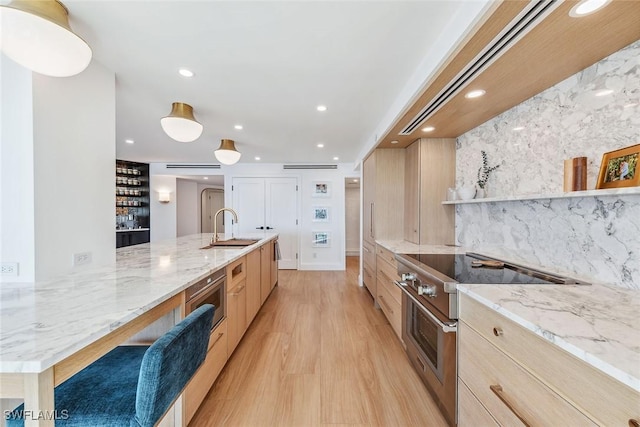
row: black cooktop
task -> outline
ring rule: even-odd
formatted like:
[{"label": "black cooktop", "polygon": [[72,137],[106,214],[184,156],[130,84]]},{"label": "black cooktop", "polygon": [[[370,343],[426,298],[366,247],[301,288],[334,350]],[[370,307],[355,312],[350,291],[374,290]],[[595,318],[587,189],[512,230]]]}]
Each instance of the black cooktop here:
[{"label": "black cooktop", "polygon": [[435,270],[459,283],[488,284],[561,284],[578,283],[575,279],[555,275],[537,270],[531,269],[478,254],[472,253],[465,254],[403,254],[427,267]]}]

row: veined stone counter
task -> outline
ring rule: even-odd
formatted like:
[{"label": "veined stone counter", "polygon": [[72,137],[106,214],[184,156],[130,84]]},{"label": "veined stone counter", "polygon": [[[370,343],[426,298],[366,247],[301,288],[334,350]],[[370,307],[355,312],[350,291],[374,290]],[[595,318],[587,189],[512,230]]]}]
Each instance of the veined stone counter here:
[{"label": "veined stone counter", "polygon": [[176,295],[208,274],[225,266],[278,236],[278,233],[264,232],[241,236],[245,238],[262,239],[246,248],[234,249],[198,249],[209,244],[211,234],[198,234],[117,249],[116,261],[114,265],[89,267],[51,280],[28,283],[3,283],[0,289],[0,373],[40,373],[121,326]]},{"label": "veined stone counter", "polygon": [[459,284],[457,289],[476,300],[565,350],[637,391],[640,391],[640,318],[637,311],[640,306],[640,292],[616,287],[596,284],[589,286],[569,285],[482,285]]}]

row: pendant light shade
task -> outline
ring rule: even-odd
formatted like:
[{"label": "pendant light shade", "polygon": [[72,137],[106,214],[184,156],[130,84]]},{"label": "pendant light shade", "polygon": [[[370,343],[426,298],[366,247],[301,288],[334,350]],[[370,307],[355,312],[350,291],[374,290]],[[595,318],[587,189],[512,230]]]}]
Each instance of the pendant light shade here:
[{"label": "pendant light shade", "polygon": [[220,147],[214,152],[216,159],[221,163],[227,165],[232,165],[238,162],[242,154],[236,150],[234,141],[229,139],[222,139]]},{"label": "pendant light shade", "polygon": [[201,136],[203,129],[203,125],[197,122],[193,114],[193,108],[188,104],[177,102],[172,103],[172,110],[169,116],[167,116],[161,119],[161,125],[166,134],[173,139],[180,142],[192,142]]},{"label": "pendant light shade", "polygon": [[81,72],[90,64],[92,52],[88,44],[71,30],[68,20],[68,11],[64,5],[57,0],[14,0],[6,6],[0,6],[0,48],[4,54],[19,64],[35,72],[45,75],[56,77],[66,77],[75,75]]}]

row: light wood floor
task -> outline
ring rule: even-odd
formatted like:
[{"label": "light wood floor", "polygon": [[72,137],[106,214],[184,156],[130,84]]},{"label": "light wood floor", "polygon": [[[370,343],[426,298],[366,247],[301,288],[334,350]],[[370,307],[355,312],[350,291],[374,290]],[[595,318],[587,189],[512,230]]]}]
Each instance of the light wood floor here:
[{"label": "light wood floor", "polygon": [[358,257],[348,257],[346,272],[279,271],[279,283],[256,317],[189,426],[308,426],[337,425],[384,426],[447,426],[445,421],[409,363],[399,341],[381,311],[374,308],[371,295],[357,284]]}]

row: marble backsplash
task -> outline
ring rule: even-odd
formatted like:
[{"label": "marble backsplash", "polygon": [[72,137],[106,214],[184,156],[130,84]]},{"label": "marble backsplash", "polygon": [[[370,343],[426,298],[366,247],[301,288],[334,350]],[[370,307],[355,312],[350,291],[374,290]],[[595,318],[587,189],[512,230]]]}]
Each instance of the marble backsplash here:
[{"label": "marble backsplash", "polygon": [[[481,164],[481,149],[487,152],[490,166],[501,164],[491,176],[487,186],[490,197],[561,193],[563,184],[563,159],[581,156],[588,157],[588,189],[594,189],[603,153],[640,142],[640,41],[629,46],[461,136],[457,140],[457,185],[475,185],[477,171]],[[456,240],[461,245],[541,266],[548,266],[580,277],[627,288],[640,290],[640,195],[612,195],[567,199],[512,201],[460,205],[456,206]]]}]

